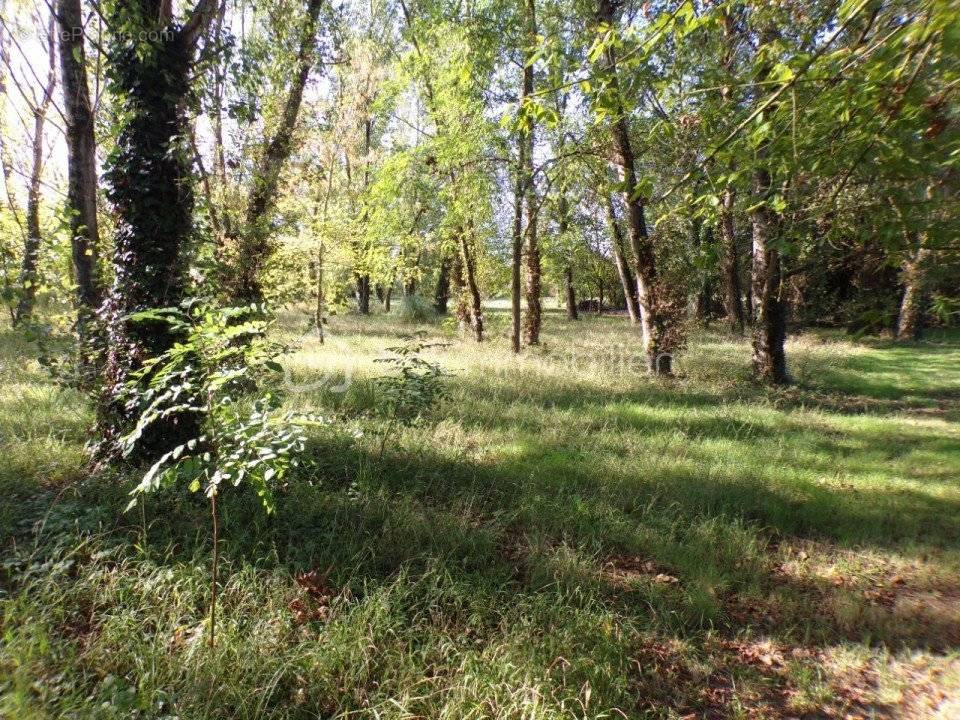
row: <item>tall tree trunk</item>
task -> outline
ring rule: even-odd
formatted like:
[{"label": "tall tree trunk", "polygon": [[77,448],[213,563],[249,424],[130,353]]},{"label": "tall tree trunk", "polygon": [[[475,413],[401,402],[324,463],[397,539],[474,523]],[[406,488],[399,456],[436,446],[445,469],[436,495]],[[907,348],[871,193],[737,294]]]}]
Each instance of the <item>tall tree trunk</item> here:
[{"label": "tall tree trunk", "polygon": [[637,324],[639,320],[639,311],[637,306],[636,285],[626,258],[626,248],[622,230],[616,216],[612,199],[608,195],[606,205],[607,218],[611,233],[611,244],[616,267],[623,291],[629,319],[632,324]]},{"label": "tall tree trunk", "polygon": [[753,301],[756,314],[753,332],[753,349],[752,362],[755,375],[763,381],[775,384],[785,384],[789,382],[784,347],[786,336],[786,305],[783,294],[783,283],[780,253],[774,244],[778,223],[774,213],[766,203],[771,193],[771,180],[769,172],[763,167],[754,172],[754,209],[750,212],[753,235],[752,274],[751,280]]},{"label": "tall tree trunk", "polygon": [[511,275],[511,344],[513,353],[519,353],[521,348],[521,316],[523,233],[524,169],[526,165],[525,157],[527,148],[525,140],[521,137],[518,149],[518,160],[514,195],[515,207],[512,240]]},{"label": "tall tree trunk", "polygon": [[448,308],[448,302],[450,294],[450,280],[451,260],[448,254],[442,259],[440,264],[434,298],[435,298],[434,306],[437,313],[441,315],[447,314]]},{"label": "tall tree trunk", "polygon": [[451,283],[456,304],[455,311],[460,332],[465,334],[470,324],[470,311],[467,296],[464,278],[462,254],[458,248],[452,261],[451,272]]},{"label": "tall tree trunk", "polygon": [[319,343],[323,345],[325,340],[324,325],[325,303],[324,280],[324,242],[321,240],[318,246],[316,262],[316,302],[314,318]]},{"label": "tall tree trunk", "polygon": [[724,305],[727,323],[731,332],[743,335],[745,327],[745,322],[740,275],[740,263],[735,233],[733,213],[734,201],[734,191],[728,187],[723,195],[720,217],[720,227],[723,249]]},{"label": "tall tree trunk", "polygon": [[[640,196],[627,114],[620,98],[616,53],[613,47],[608,47],[604,54],[601,70],[608,78],[609,88],[614,105],[614,119],[610,125],[611,137],[610,161],[618,173],[623,201],[627,211],[627,222],[637,284],[642,344],[650,372],[659,375],[672,374],[672,347],[667,346],[667,320],[661,302],[653,243],[648,235],[645,217],[644,199]],[[615,21],[616,4],[611,0],[598,0],[597,20],[612,26]]]},{"label": "tall tree trunk", "polygon": [[47,33],[48,53],[48,74],[40,101],[35,106],[28,101],[33,119],[33,133],[31,139],[31,168],[29,177],[26,222],[26,234],[22,262],[18,280],[19,298],[14,315],[14,325],[20,325],[31,319],[36,299],[36,292],[39,281],[38,266],[41,243],[40,211],[43,162],[43,146],[46,118],[52,99],[55,82],[56,51],[55,38],[55,14],[51,12]]},{"label": "tall tree trunk", "polygon": [[[523,340],[528,345],[538,345],[542,319],[541,282],[541,259],[538,241],[538,226],[539,204],[534,173],[534,162],[533,153],[535,141],[535,126],[531,121],[524,134],[526,149],[524,156],[525,165],[523,169],[526,224],[524,231],[524,290],[526,307],[523,322]],[[532,97],[534,90],[534,54],[537,43],[537,29],[535,0],[525,0],[526,30],[526,47],[523,75],[523,98]]]},{"label": "tall tree trunk", "polygon": [[355,296],[357,303],[358,310],[361,314],[366,315],[370,313],[370,296],[371,290],[370,275],[356,275],[355,290]]},{"label": "tall tree trunk", "polygon": [[[776,243],[780,222],[768,203],[773,193],[771,173],[765,165],[768,155],[767,143],[763,142],[757,150],[757,166],[753,173],[753,194],[750,215],[752,230],[752,251],[751,292],[755,322],[752,341],[752,362],[755,376],[762,381],[774,384],[787,384],[790,380],[785,359],[786,321],[786,304],[781,255]],[[767,79],[771,66],[767,62],[759,70],[756,81],[761,83]],[[774,40],[775,33],[767,28],[761,35],[761,45],[765,46]]]},{"label": "tall tree trunk", "polygon": [[920,247],[903,262],[901,277],[904,290],[900,305],[896,329],[896,339],[901,341],[920,340],[923,328],[923,313],[926,300],[929,270],[932,264],[933,254],[929,248],[925,247],[922,234]]},{"label": "tall tree trunk", "polygon": [[271,234],[270,215],[276,203],[281,173],[292,151],[293,137],[308,78],[316,60],[318,16],[324,0],[309,0],[306,19],[301,35],[297,58],[297,72],[289,88],[277,130],[267,145],[254,174],[247,205],[245,226],[242,231],[241,250],[238,259],[239,280],[234,292],[234,299],[242,304],[263,302],[261,274],[274,249]]},{"label": "tall tree trunk", "polygon": [[[724,284],[724,307],[728,326],[731,332],[742,335],[745,329],[745,321],[740,274],[740,262],[734,224],[735,190],[728,184],[722,198],[720,210],[720,226],[723,258],[722,265]],[[736,59],[736,24],[730,11],[724,11],[722,16],[725,47],[723,65],[729,80],[733,81]],[[732,115],[735,111],[732,85],[726,82],[721,90],[721,97]],[[731,162],[730,170],[735,168]]]},{"label": "tall tree trunk", "polygon": [[65,115],[68,174],[67,203],[70,225],[72,266],[76,285],[77,328],[81,349],[81,363],[87,360],[93,316],[102,301],[102,294],[97,271],[97,257],[99,242],[97,210],[97,180],[94,118],[91,107],[86,67],[81,0],[59,0],[57,7],[59,26],[59,49]]},{"label": "tall tree trunk", "polygon": [[[192,170],[184,109],[187,105],[196,40],[216,6],[211,0],[205,1],[183,27],[172,24],[169,4],[163,0],[134,0],[111,5],[110,24],[140,36],[136,45],[129,42],[125,33],[113,36],[109,52],[112,90],[120,123],[116,148],[105,176],[110,188],[108,195],[117,218],[113,258],[114,282],[105,304],[107,323],[105,378],[97,416],[98,454],[103,461],[116,457],[120,439],[131,427],[139,410],[125,394],[126,384],[143,363],[170,348],[176,339],[165,323],[130,321],[129,315],[150,308],[170,307],[182,301],[185,287],[185,258],[193,228]],[[174,413],[151,425],[139,445],[134,461],[150,460],[196,434],[193,415]]]},{"label": "tall tree trunk", "polygon": [[463,276],[466,282],[466,286],[469,296],[469,319],[474,338],[478,342],[483,342],[484,324],[482,310],[482,301],[476,276],[475,261],[471,244],[472,237],[466,232],[460,232],[460,249],[462,260]]},{"label": "tall tree trunk", "polygon": [[566,303],[566,309],[568,320],[579,320],[579,312],[577,306],[576,295],[574,283],[572,267],[568,265],[565,270],[564,274]]}]

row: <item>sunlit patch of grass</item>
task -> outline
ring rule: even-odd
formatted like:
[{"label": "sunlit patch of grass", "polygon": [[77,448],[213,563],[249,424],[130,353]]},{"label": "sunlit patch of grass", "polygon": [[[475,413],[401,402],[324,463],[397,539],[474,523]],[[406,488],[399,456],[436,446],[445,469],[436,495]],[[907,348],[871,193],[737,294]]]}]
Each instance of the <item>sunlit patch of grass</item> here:
[{"label": "sunlit patch of grass", "polygon": [[[223,582],[217,648],[206,646],[210,542],[203,500],[177,491],[149,500],[143,515],[121,513],[130,478],[82,482],[90,407],[79,393],[57,388],[16,333],[0,336],[0,488],[11,501],[0,510],[4,560],[0,576],[0,716],[253,718],[384,717],[788,717],[822,713],[911,712],[957,691],[960,535],[959,337],[905,347],[817,332],[791,339],[788,350],[797,385],[778,391],[751,382],[747,341],[704,330],[695,333],[671,380],[652,380],[640,370],[637,333],[620,318],[586,316],[578,324],[548,313],[542,346],[512,355],[495,311],[493,339],[479,346],[438,321],[418,328],[444,344],[428,354],[453,373],[447,399],[424,421],[398,431],[380,460],[377,377],[386,369],[374,361],[415,327],[386,316],[334,316],[322,347],[302,313],[281,314],[275,336],[294,347],[283,383],[289,407],[335,417],[339,426],[359,434],[313,430],[307,465],[280,495],[276,515],[263,517],[255,497],[225,495],[222,505]],[[330,596],[311,597],[295,579],[305,569],[325,574]]]}]

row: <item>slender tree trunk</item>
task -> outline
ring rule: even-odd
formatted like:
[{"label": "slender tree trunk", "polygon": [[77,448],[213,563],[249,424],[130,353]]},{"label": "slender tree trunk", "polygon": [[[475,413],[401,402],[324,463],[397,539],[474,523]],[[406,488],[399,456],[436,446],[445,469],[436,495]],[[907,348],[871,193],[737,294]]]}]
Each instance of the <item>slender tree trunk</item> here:
[{"label": "slender tree trunk", "polygon": [[78,310],[77,330],[83,348],[89,340],[89,323],[103,299],[97,272],[97,261],[99,241],[97,210],[97,181],[95,131],[88,86],[83,37],[83,20],[80,0],[60,0],[58,7],[61,73],[63,88],[68,170],[67,203],[70,215],[71,251]]},{"label": "slender tree trunk", "polygon": [[[610,161],[618,173],[623,201],[626,208],[629,236],[637,282],[637,294],[643,347],[650,373],[667,376],[672,373],[672,348],[666,345],[667,319],[662,310],[653,243],[649,237],[646,224],[644,202],[639,192],[633,150],[630,138],[628,116],[620,101],[616,52],[611,46],[605,51],[601,70],[609,79],[609,88],[615,104],[611,133]],[[598,0],[597,20],[613,26],[617,7],[613,0]]]},{"label": "slender tree trunk", "polygon": [[261,274],[274,249],[271,236],[270,215],[276,203],[281,173],[293,149],[293,137],[308,78],[316,60],[318,16],[324,0],[309,0],[306,19],[301,35],[297,59],[297,71],[290,86],[276,133],[268,143],[255,172],[247,204],[246,221],[241,242],[241,251],[238,259],[239,281],[235,291],[235,300],[243,304],[263,302]]},{"label": "slender tree trunk", "polygon": [[471,245],[471,239],[466,232],[461,232],[460,237],[460,248],[464,277],[469,295],[469,319],[474,338],[478,343],[483,341],[484,326],[481,295],[476,277],[475,262]]},{"label": "slender tree trunk", "polygon": [[567,266],[564,273],[566,302],[566,309],[568,320],[579,320],[579,312],[577,306],[576,295],[573,276],[573,271],[571,266]]},{"label": "slender tree trunk", "polygon": [[385,313],[390,313],[391,309],[391,303],[393,288],[392,284],[385,289],[384,294],[383,308]]},{"label": "slender tree trunk", "polygon": [[[724,307],[728,326],[731,332],[742,335],[745,330],[745,321],[740,274],[740,261],[735,232],[734,222],[735,190],[729,184],[723,194],[720,210],[720,228],[722,244],[722,265],[724,284]],[[724,32],[725,46],[723,65],[729,79],[733,79],[735,67],[736,26],[732,15],[725,11],[722,16]],[[721,88],[721,95],[724,103],[729,106],[731,114],[736,111],[731,84],[727,83]]]},{"label": "slender tree trunk", "polygon": [[523,170],[526,164],[525,159],[527,144],[522,138],[518,148],[519,154],[514,195],[515,207],[512,241],[511,276],[511,344],[513,353],[519,353],[521,348],[521,315],[523,236],[523,198],[525,194],[524,189]]},{"label": "slender tree trunk", "polygon": [[752,274],[752,294],[756,315],[753,333],[753,352],[752,361],[755,374],[761,380],[774,384],[785,384],[789,382],[784,347],[786,336],[786,304],[784,300],[780,251],[773,244],[778,224],[775,214],[764,202],[769,198],[771,187],[770,173],[765,169],[761,168],[754,172],[754,204],[760,203],[750,212],[753,235]]},{"label": "slender tree trunk", "polygon": [[324,280],[324,242],[321,240],[318,246],[316,264],[316,302],[314,319],[319,343],[323,345],[325,340],[324,325],[325,303]]},{"label": "slender tree trunk", "polygon": [[727,324],[731,332],[743,335],[745,327],[745,322],[740,275],[740,264],[735,233],[733,213],[734,199],[734,191],[728,187],[724,194],[720,216],[720,227],[723,249],[724,303]]},{"label": "slender tree trunk", "polygon": [[358,310],[361,314],[366,315],[370,313],[370,294],[371,290],[370,283],[370,276],[364,275],[356,275],[355,294]]},{"label": "slender tree trunk", "polygon": [[612,198],[608,196],[606,204],[607,218],[611,233],[611,244],[616,267],[623,291],[629,319],[632,324],[637,324],[639,319],[634,278],[626,260],[626,248],[622,230],[616,217]]},{"label": "slender tree trunk", "polygon": [[[523,340],[528,345],[538,345],[542,320],[541,282],[541,258],[538,241],[538,226],[539,204],[534,176],[534,162],[533,153],[535,141],[535,126],[532,122],[523,135],[527,150],[524,154],[525,167],[523,168],[526,223],[524,231],[524,289],[526,309],[523,319]],[[525,0],[526,30],[526,49],[523,73],[523,98],[532,97],[534,90],[534,77],[533,56],[537,41],[537,29],[535,0]]]},{"label": "slender tree trunk", "polygon": [[462,254],[458,248],[452,262],[452,273],[451,282],[456,302],[456,315],[460,332],[465,334],[470,324],[470,311],[468,303],[464,278]]},{"label": "slender tree trunk", "polygon": [[448,304],[450,293],[450,280],[451,260],[449,256],[444,256],[440,264],[435,292],[435,299],[434,306],[437,313],[444,316],[448,311]]},{"label": "slender tree trunk", "polygon": [[55,82],[56,51],[55,38],[55,14],[51,12],[47,35],[49,59],[48,74],[41,99],[37,105],[30,108],[33,118],[33,134],[31,140],[31,167],[28,185],[28,193],[26,219],[26,234],[21,268],[18,280],[19,298],[14,315],[14,325],[21,325],[32,317],[39,280],[38,266],[41,243],[40,211],[41,195],[41,183],[43,167],[43,144],[46,119],[52,99]]},{"label": "slender tree trunk", "polygon": [[922,235],[920,247],[903,263],[901,275],[902,283],[904,288],[899,311],[896,330],[896,339],[900,341],[920,340],[923,328],[923,313],[926,300],[929,270],[932,264],[933,255],[929,247],[924,247]]}]

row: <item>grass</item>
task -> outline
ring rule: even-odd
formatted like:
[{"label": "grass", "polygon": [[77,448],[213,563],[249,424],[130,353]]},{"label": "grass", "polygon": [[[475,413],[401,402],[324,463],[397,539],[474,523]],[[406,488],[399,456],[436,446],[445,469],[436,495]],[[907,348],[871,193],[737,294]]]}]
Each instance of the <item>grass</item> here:
[{"label": "grass", "polygon": [[333,318],[324,347],[308,333],[305,315],[284,315],[277,335],[301,348],[288,358],[290,406],[336,416],[339,430],[313,431],[309,453],[314,462],[282,494],[275,516],[264,517],[254,497],[223,498],[220,636],[214,651],[204,641],[210,574],[208,518],[201,500],[184,492],[150,500],[144,512],[122,513],[131,478],[87,478],[83,450],[91,415],[82,395],[56,387],[31,358],[33,350],[10,330],[0,338],[0,553],[0,718],[641,718],[958,717],[960,673],[960,336],[950,333],[907,347],[817,332],[792,339],[788,350],[797,385],[772,391],[749,382],[747,343],[705,330],[693,337],[675,379],[655,382],[639,372],[633,333],[619,317],[587,317],[575,324],[549,313],[542,346],[514,358],[507,349],[505,317],[491,308],[492,342],[478,347],[433,324],[422,326],[451,344],[430,352],[451,372],[450,395],[427,422],[400,431],[378,461],[380,423],[368,413],[378,403],[372,378],[384,369],[372,361],[415,325],[382,316]]}]

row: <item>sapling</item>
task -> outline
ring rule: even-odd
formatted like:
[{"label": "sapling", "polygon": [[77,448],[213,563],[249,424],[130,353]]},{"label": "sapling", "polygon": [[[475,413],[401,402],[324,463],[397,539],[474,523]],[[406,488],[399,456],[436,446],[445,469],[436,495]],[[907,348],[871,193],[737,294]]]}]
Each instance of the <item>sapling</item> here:
[{"label": "sapling", "polygon": [[183,339],[163,354],[147,361],[128,383],[127,391],[140,408],[138,423],[122,442],[124,455],[130,455],[151,424],[172,414],[191,413],[196,415],[197,435],[167,451],[152,465],[134,489],[128,509],[136,505],[141,495],[184,482],[192,492],[203,491],[209,499],[213,538],[213,576],[211,586],[210,645],[215,643],[219,528],[216,500],[223,487],[245,484],[255,489],[267,513],[274,512],[274,489],[297,463],[305,442],[302,426],[319,420],[286,414],[278,417],[275,413],[280,401],[278,394],[261,391],[266,379],[282,370],[276,359],[283,348],[267,340],[265,314],[259,306],[219,309],[196,304],[185,307],[143,311],[129,317],[133,322],[164,321]]},{"label": "sapling", "polygon": [[386,444],[397,425],[411,425],[421,418],[437,404],[446,394],[445,378],[452,375],[438,364],[422,358],[423,351],[437,347],[445,347],[446,343],[426,341],[426,334],[422,331],[406,337],[404,344],[386,349],[392,354],[374,361],[392,366],[393,374],[382,376],[375,379],[382,411],[388,421],[382,436],[378,454],[378,461],[382,459]]}]

